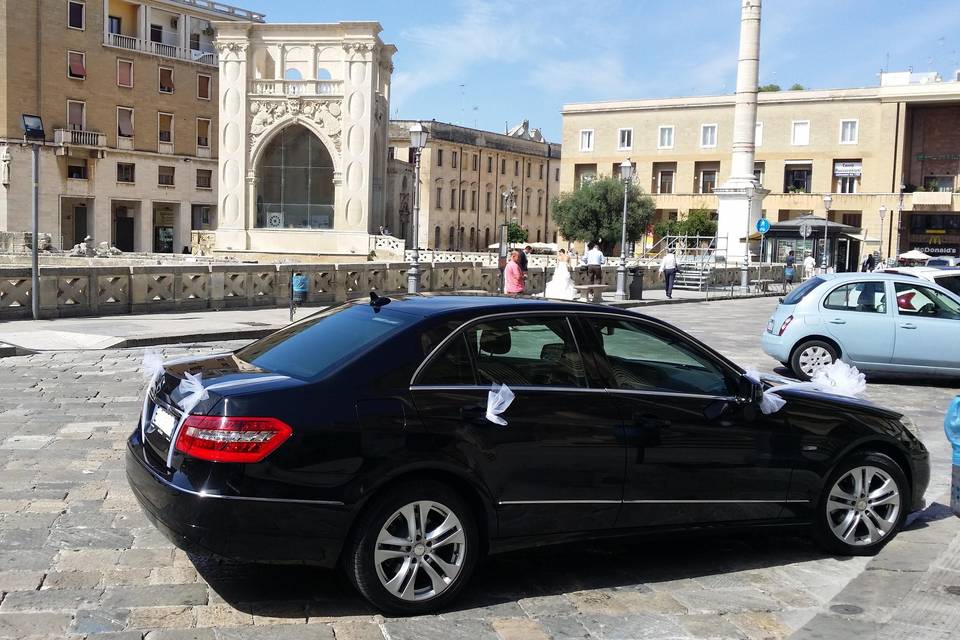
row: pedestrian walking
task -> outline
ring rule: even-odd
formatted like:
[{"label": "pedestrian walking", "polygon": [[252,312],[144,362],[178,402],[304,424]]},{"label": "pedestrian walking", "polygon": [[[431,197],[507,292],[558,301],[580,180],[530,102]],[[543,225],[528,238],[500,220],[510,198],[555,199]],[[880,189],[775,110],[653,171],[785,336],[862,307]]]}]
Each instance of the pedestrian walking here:
[{"label": "pedestrian walking", "polygon": [[814,274],[816,267],[816,261],[808,250],[805,257],[803,261],[804,275],[804,280],[811,278]]},{"label": "pedestrian walking", "polygon": [[523,293],[524,287],[524,277],[520,265],[520,256],[522,252],[514,250],[511,254],[504,271],[504,293],[508,295],[519,295]]},{"label": "pedestrian walking", "polygon": [[788,252],[785,260],[784,279],[784,290],[793,285],[796,273],[796,258],[793,250]]},{"label": "pedestrian walking", "polygon": [[861,272],[871,272],[875,270],[876,263],[874,255],[871,253],[867,255],[867,256],[863,262],[861,268]]},{"label": "pedestrian walking", "polygon": [[677,269],[677,262],[673,247],[669,247],[660,265],[659,272],[665,279],[665,291],[667,299],[672,299],[672,295]]},{"label": "pedestrian walking", "polygon": [[589,284],[594,285],[602,283],[602,265],[605,264],[606,259],[602,251],[597,243],[590,243],[588,251],[584,254],[583,262],[587,267]]}]

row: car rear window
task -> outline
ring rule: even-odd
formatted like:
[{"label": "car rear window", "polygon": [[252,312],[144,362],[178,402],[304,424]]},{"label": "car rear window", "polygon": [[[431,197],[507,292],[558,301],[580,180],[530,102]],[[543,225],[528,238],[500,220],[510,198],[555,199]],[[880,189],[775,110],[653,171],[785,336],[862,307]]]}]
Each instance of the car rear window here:
[{"label": "car rear window", "polygon": [[783,299],[783,304],[790,305],[798,304],[807,294],[824,282],[824,279],[817,277],[812,277],[802,283],[792,290],[790,294]]},{"label": "car rear window", "polygon": [[268,371],[301,379],[313,379],[326,373],[337,365],[379,343],[417,321],[417,317],[399,312],[394,312],[384,306],[378,311],[366,304],[350,304],[329,309],[310,316],[240,350],[236,354],[240,359]]},{"label": "car rear window", "polygon": [[935,278],[935,282],[939,285],[959,296],[960,296],[960,274],[945,276]]}]

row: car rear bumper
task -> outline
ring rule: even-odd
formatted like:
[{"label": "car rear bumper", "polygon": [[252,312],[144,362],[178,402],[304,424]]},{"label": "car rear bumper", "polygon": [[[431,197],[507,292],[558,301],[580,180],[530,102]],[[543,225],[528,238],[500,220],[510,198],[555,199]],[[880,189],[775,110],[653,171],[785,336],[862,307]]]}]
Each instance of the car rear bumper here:
[{"label": "car rear bumper", "polygon": [[761,345],[764,352],[768,355],[781,362],[788,362],[790,357],[790,349],[791,345],[782,337],[764,331],[761,336]]},{"label": "car rear bumper", "polygon": [[351,512],[343,505],[232,496],[211,495],[215,487],[202,488],[178,486],[184,479],[178,477],[176,485],[154,469],[146,457],[138,430],[129,438],[126,455],[126,474],[130,487],[149,520],[175,545],[186,551],[200,555],[212,555],[249,562],[282,563],[300,563],[331,567],[336,565],[351,519]]}]

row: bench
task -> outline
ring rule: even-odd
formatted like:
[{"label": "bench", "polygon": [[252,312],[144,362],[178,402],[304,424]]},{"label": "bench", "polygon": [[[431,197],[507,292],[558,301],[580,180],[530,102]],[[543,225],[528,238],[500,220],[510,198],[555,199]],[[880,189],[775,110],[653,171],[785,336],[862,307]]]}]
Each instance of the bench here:
[{"label": "bench", "polygon": [[582,297],[585,293],[587,301],[602,303],[602,292],[613,289],[609,285],[592,284],[590,285],[576,285],[575,288],[580,294]]}]

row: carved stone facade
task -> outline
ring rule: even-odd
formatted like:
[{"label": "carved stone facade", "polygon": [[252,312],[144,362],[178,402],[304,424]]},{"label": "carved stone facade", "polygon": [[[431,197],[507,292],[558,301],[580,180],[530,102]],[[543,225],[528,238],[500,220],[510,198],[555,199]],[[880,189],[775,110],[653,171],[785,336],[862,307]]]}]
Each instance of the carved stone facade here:
[{"label": "carved stone facade", "polygon": [[[220,146],[219,221],[216,244],[217,251],[345,256],[368,253],[370,237],[384,222],[390,82],[396,48],[379,40],[380,25],[371,21],[330,24],[305,25],[240,23],[218,23],[216,44],[220,57]],[[306,168],[291,159],[298,153],[306,153]]]}]

